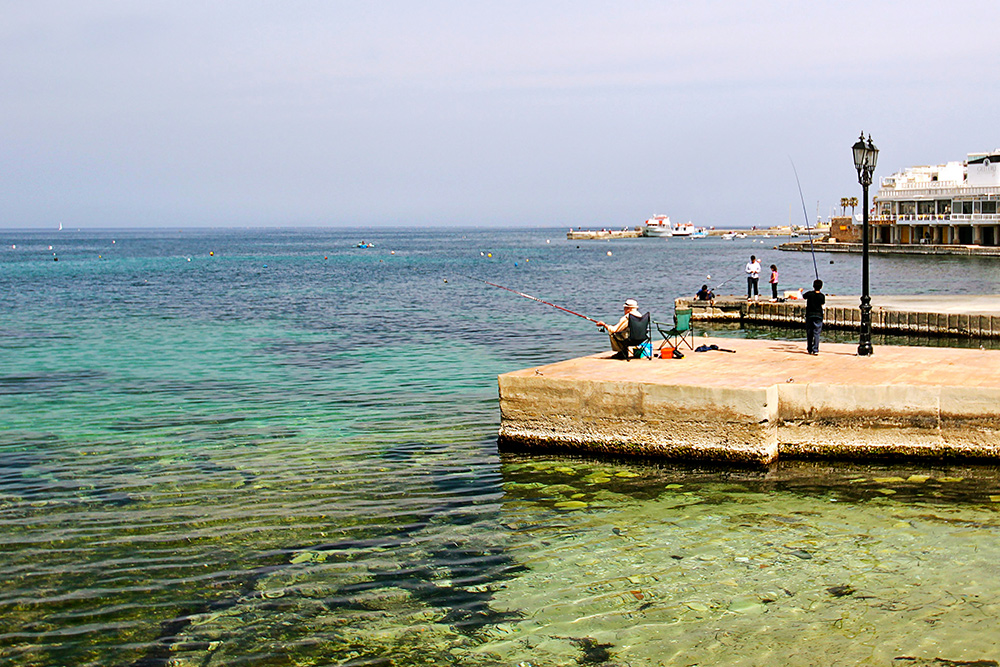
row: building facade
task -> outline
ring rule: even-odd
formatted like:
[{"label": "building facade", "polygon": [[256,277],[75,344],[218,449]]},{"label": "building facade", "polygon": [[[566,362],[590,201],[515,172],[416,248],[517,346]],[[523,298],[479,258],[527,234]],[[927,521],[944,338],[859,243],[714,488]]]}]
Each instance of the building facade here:
[{"label": "building facade", "polygon": [[872,243],[1000,246],[1000,148],[990,153],[970,153],[965,162],[949,162],[943,165],[910,167],[882,179],[880,187],[873,201],[873,214],[870,218]]}]

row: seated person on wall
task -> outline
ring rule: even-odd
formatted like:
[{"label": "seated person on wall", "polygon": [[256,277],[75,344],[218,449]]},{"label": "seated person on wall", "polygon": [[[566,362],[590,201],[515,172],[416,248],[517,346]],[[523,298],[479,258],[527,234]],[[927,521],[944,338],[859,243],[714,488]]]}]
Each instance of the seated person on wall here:
[{"label": "seated person on wall", "polygon": [[634,299],[628,299],[623,303],[624,314],[617,324],[610,326],[602,321],[597,322],[597,327],[605,329],[609,334],[611,346],[615,353],[611,358],[618,359],[626,359],[628,352],[627,342],[629,338],[629,316],[641,317],[637,303]]},{"label": "seated person on wall", "polygon": [[715,296],[713,291],[705,284],[701,288],[696,295],[697,300],[705,301],[709,301],[714,300]]}]

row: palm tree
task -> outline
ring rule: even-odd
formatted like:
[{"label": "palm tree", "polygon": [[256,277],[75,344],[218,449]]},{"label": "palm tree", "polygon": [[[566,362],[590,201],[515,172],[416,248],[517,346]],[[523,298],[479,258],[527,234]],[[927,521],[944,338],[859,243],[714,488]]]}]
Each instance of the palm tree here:
[{"label": "palm tree", "polygon": [[840,204],[842,208],[842,217],[845,213],[845,211],[846,207],[850,206],[850,199],[846,197],[844,197],[840,199]]},{"label": "palm tree", "polygon": [[857,197],[850,197],[849,200],[848,204],[852,209],[852,219],[854,216],[855,207],[857,207],[859,203]]}]

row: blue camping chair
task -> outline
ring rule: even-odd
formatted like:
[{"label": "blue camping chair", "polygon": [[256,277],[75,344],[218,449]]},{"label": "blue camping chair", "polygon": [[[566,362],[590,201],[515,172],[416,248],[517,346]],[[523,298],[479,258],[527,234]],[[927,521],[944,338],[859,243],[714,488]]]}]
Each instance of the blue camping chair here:
[{"label": "blue camping chair", "polygon": [[669,346],[678,349],[681,343],[686,344],[692,351],[694,348],[692,339],[693,335],[691,327],[692,308],[675,310],[673,327],[667,330],[663,328],[668,325],[657,322],[656,325],[659,332]]}]

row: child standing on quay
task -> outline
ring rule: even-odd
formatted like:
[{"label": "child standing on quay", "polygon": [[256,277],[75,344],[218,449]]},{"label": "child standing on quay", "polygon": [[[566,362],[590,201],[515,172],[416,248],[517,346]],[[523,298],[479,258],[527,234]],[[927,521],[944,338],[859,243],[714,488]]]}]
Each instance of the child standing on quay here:
[{"label": "child standing on quay", "polygon": [[778,270],[776,265],[773,264],[769,266],[771,271],[770,275],[769,282],[771,286],[772,296],[771,301],[777,301],[778,297]]},{"label": "child standing on quay", "polygon": [[806,310],[807,350],[810,355],[818,355],[820,336],[823,324],[823,309],[825,302],[825,296],[821,291],[823,284],[823,280],[817,279],[813,281],[813,289],[802,296],[806,301]]}]

